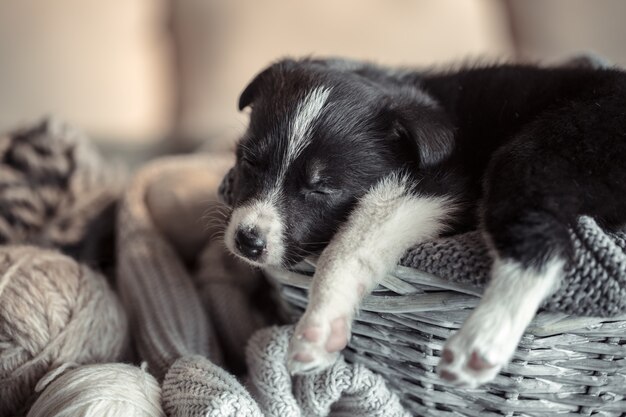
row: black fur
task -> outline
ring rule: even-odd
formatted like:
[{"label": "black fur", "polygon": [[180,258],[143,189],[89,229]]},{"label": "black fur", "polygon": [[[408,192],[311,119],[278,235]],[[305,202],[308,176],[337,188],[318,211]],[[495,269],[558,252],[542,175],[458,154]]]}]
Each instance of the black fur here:
[{"label": "black fur", "polygon": [[280,207],[285,223],[287,247],[286,265],[297,261],[309,253],[318,252],[327,243],[358,200],[372,185],[392,172],[404,171],[413,177],[413,193],[449,195],[465,204],[451,225],[454,232],[482,225],[499,255],[538,268],[553,255],[567,258],[572,249],[566,228],[581,214],[591,215],[608,228],[626,223],[626,74],[620,70],[583,67],[542,68],[520,65],[502,65],[467,69],[446,73],[426,73],[406,70],[398,71],[347,60],[281,60],[258,75],[240,96],[239,107],[252,106],[249,127],[237,149],[235,206],[240,205],[267,191],[283,162],[288,122],[297,103],[316,86],[332,87],[328,104],[312,130],[313,142],[289,168]]}]

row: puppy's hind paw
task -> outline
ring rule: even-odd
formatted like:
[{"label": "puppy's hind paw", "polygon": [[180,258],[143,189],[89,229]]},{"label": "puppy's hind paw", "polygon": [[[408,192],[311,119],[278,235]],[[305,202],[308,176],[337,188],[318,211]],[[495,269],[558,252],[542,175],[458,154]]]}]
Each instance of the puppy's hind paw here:
[{"label": "puppy's hind paw", "polygon": [[287,366],[291,374],[312,374],[320,372],[329,367],[336,361],[339,356],[339,351],[343,349],[348,344],[349,334],[347,320],[344,316],[327,323],[321,322],[314,323],[304,317],[298,325],[289,345]]},{"label": "puppy's hind paw", "polygon": [[442,379],[453,385],[470,388],[475,388],[492,380],[498,373],[503,365],[489,363],[477,350],[472,350],[469,356],[462,350],[456,351],[449,347],[445,347],[438,368],[438,373]]},{"label": "puppy's hind paw", "polygon": [[512,356],[519,341],[519,336],[510,332],[511,326],[502,319],[496,324],[481,319],[479,315],[479,320],[472,316],[461,329],[446,342],[438,367],[438,371],[441,378],[451,384],[464,387],[474,388],[491,381],[508,362]]}]

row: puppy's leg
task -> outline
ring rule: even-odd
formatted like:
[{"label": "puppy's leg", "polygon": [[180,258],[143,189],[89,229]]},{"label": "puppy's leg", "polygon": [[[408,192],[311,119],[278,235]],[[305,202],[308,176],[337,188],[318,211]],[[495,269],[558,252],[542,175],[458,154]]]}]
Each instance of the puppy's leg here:
[{"label": "puppy's leg", "polygon": [[[439,367],[440,377],[456,384],[473,387],[491,380],[512,357],[523,333],[543,301],[557,289],[573,250],[568,230],[580,214],[592,215],[606,225],[623,223],[626,218],[626,168],[622,162],[626,155],[626,143],[621,136],[626,124],[615,114],[611,114],[611,103],[598,99],[597,105],[573,105],[532,126],[494,156],[486,176],[483,219],[485,235],[495,257],[491,280],[480,303],[460,329],[446,344]],[[613,138],[607,128],[616,122],[621,124],[615,128]]]},{"label": "puppy's leg", "polygon": [[459,385],[474,387],[491,380],[512,357],[524,331],[535,315],[542,302],[558,288],[571,247],[567,228],[572,214],[566,208],[561,214],[544,208],[550,201],[538,195],[534,198],[522,203],[507,193],[500,194],[492,190],[498,187],[503,175],[500,171],[499,175],[489,176],[488,181],[498,182],[489,193],[485,207],[484,219],[485,227],[484,234],[491,247],[494,258],[490,281],[481,301],[457,333],[450,338],[443,351],[439,371],[442,378]]},{"label": "puppy's leg", "polygon": [[511,358],[526,328],[535,315],[542,301],[557,288],[561,278],[565,261],[556,255],[541,266],[528,266],[516,260],[496,257],[492,272],[492,280],[485,292],[481,302],[456,334],[449,339],[444,349],[439,369],[440,376],[447,381],[463,386],[475,387],[493,379],[501,369]]},{"label": "puppy's leg", "polygon": [[448,198],[419,196],[412,193],[406,178],[398,175],[392,175],[379,183],[360,201],[348,220],[320,256],[310,291],[307,309],[298,324],[289,349],[289,368],[292,373],[304,373],[320,371],[329,366],[336,360],[339,351],[346,346],[350,337],[351,322],[362,298],[372,290],[386,274],[392,270],[405,251],[417,242],[435,237],[441,232],[453,208]]}]

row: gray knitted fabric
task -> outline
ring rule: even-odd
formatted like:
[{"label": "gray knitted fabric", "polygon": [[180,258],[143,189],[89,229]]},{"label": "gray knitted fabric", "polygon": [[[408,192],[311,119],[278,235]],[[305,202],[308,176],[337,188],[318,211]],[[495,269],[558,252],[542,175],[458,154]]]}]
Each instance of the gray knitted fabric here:
[{"label": "gray knitted fabric", "polygon": [[[605,231],[591,218],[582,216],[570,232],[575,250],[574,261],[568,268],[566,276],[557,292],[544,303],[543,307],[548,311],[559,312],[575,315],[609,317],[626,313],[626,232],[610,233]],[[488,283],[492,260],[480,232],[474,231],[445,238],[437,239],[418,245],[407,252],[400,262],[401,265],[417,269],[454,282],[471,284],[481,287]],[[219,190],[220,196],[226,204],[230,205],[234,172],[231,168],[224,178]]]},{"label": "gray knitted fabric", "polygon": [[117,284],[124,305],[128,312],[137,350],[142,360],[147,361],[151,372],[160,380],[176,360],[186,355],[202,355],[220,363],[221,357],[214,335],[212,323],[206,315],[189,273],[176,250],[155,226],[146,203],[146,192],[150,184],[159,178],[164,172],[178,170],[177,158],[170,161],[150,165],[139,171],[124,193],[117,220],[117,245],[118,249]]},{"label": "gray knitted fabric", "polygon": [[187,417],[224,417],[228,416],[239,417],[259,417],[263,416],[259,407],[246,390],[232,375],[202,356],[195,355],[178,359],[171,367],[165,376],[162,386],[162,400],[163,408],[168,416]]},{"label": "gray knitted fabric", "polygon": [[375,374],[359,364],[347,364],[341,357],[328,369],[319,374],[291,377],[286,366],[286,359],[289,340],[293,332],[293,326],[272,327],[258,331],[250,340],[246,352],[249,370],[250,389],[267,417],[320,417],[330,415],[334,417],[404,417],[409,415],[400,404],[398,396],[388,389],[383,378]]},{"label": "gray knitted fabric", "polygon": [[295,377],[291,378],[285,364],[289,338],[293,332],[293,326],[267,328],[259,331],[250,339],[246,352],[249,369],[249,392],[231,375],[202,356],[183,357],[174,363],[164,378],[162,393],[164,410],[168,416],[217,417],[235,416],[240,417],[320,417],[330,415],[334,417],[350,416],[375,417],[405,417],[409,415],[400,404],[398,397],[388,389],[382,377],[374,374],[361,365],[348,365],[341,358],[331,368],[320,374]]},{"label": "gray knitted fabric", "polygon": [[[568,267],[566,276],[557,292],[543,303],[543,308],[548,311],[559,312],[575,315],[610,317],[626,312],[626,236],[624,232],[612,233],[604,232],[592,218],[583,215],[570,233],[574,247],[574,263]],[[488,280],[492,261],[484,241],[479,232],[470,232],[464,234],[424,243],[410,250],[401,260],[401,264],[456,282],[484,286]]]}]

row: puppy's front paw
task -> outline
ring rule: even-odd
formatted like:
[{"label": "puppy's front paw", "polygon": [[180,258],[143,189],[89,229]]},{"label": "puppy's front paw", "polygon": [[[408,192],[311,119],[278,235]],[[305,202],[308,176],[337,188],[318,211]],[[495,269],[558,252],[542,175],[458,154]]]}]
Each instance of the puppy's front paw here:
[{"label": "puppy's front paw", "polygon": [[305,316],[299,322],[290,343],[288,354],[288,368],[291,374],[308,374],[320,372],[329,367],[337,360],[340,351],[347,346],[350,335],[348,319],[344,316],[328,321],[311,319]]},{"label": "puppy's front paw", "polygon": [[498,317],[491,316],[487,318],[481,314],[477,314],[470,317],[460,330],[448,340],[445,346],[439,363],[438,370],[440,377],[454,385],[471,388],[475,388],[492,380],[509,361],[517,346],[522,332],[517,330],[510,320],[502,316]]}]

